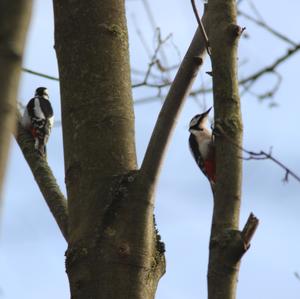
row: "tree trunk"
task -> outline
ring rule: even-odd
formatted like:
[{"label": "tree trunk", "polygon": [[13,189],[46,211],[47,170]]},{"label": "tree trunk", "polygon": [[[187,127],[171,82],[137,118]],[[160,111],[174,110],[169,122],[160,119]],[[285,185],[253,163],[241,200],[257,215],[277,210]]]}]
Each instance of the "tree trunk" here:
[{"label": "tree trunk", "polygon": [[124,0],[84,1],[68,1],[54,0],[55,26],[55,47],[57,54],[60,78],[63,134],[65,166],[65,179],[67,188],[69,219],[68,249],[66,253],[66,268],[69,279],[72,298],[136,298],[145,299],[154,297],[158,281],[164,272],[164,260],[163,249],[156,233],[153,221],[153,206],[151,202],[152,192],[151,188],[145,188],[137,169],[135,148],[133,104],[131,90],[127,29],[125,15]]},{"label": "tree trunk", "polygon": [[17,96],[22,63],[22,59],[26,35],[31,15],[32,4],[32,0],[19,0],[15,1],[7,0],[0,0],[0,192],[1,194],[3,180],[7,161],[11,132],[14,131],[16,120],[16,100]]},{"label": "tree trunk", "polygon": [[216,137],[216,163],[217,167],[212,226],[210,242],[210,249],[208,275],[208,299],[235,299],[240,260],[246,249],[242,234],[239,230],[239,220],[241,197],[242,164],[240,147],[242,140],[242,121],[241,117],[237,75],[237,50],[238,38],[242,32],[241,28],[236,25],[236,0],[209,0],[207,14],[209,39],[212,52],[213,85]]}]

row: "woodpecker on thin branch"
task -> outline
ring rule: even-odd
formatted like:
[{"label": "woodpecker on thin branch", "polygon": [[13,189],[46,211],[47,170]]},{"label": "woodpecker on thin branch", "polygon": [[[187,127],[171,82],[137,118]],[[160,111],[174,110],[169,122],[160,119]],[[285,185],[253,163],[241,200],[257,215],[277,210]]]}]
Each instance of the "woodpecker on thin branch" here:
[{"label": "woodpecker on thin branch", "polygon": [[211,185],[214,186],[216,179],[215,150],[214,141],[212,133],[209,129],[206,128],[206,124],[208,119],[208,115],[211,109],[210,107],[205,113],[195,115],[190,122],[189,129],[190,135],[189,140],[189,144],[191,152],[197,164],[201,170],[208,179]]},{"label": "woodpecker on thin branch", "polygon": [[24,113],[22,119],[22,123],[23,127],[27,129],[32,135],[35,141],[34,147],[42,156],[46,156],[46,146],[51,130],[53,126],[54,119],[53,110],[50,102],[47,88],[43,87],[40,87],[36,89],[34,97],[30,100],[25,108]]}]

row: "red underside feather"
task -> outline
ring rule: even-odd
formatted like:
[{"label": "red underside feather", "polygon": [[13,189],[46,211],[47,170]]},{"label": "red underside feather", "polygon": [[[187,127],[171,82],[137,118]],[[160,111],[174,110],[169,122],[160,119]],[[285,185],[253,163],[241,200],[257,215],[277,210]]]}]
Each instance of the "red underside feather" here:
[{"label": "red underside feather", "polygon": [[34,138],[37,137],[37,130],[35,128],[31,128],[31,133]]},{"label": "red underside feather", "polygon": [[205,170],[208,178],[214,183],[216,182],[216,181],[215,164],[213,160],[206,160],[204,163]]}]

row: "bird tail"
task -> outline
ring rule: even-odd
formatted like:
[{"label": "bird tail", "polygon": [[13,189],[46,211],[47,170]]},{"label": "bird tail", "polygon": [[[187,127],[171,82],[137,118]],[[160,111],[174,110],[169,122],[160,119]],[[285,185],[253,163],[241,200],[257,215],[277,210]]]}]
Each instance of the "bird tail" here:
[{"label": "bird tail", "polygon": [[35,139],[35,150],[37,150],[41,156],[46,158],[47,156],[46,145],[45,141],[45,137],[41,136],[37,136]]},{"label": "bird tail", "polygon": [[43,119],[42,126],[35,129],[35,148],[40,154],[42,156],[46,158],[47,153],[46,152],[46,145],[48,141],[51,130],[51,124],[49,120],[47,119],[46,121],[44,120]]}]

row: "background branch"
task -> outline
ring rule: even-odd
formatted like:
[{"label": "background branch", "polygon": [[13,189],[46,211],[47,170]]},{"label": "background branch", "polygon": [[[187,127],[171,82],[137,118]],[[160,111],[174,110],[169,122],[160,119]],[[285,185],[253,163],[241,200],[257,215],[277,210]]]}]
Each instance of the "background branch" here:
[{"label": "background branch", "polygon": [[68,220],[67,201],[62,193],[50,168],[46,160],[39,155],[34,149],[34,142],[31,136],[22,126],[18,120],[17,131],[14,135],[17,142],[30,168],[42,194],[47,204],[59,227],[66,241],[68,241]]},{"label": "background branch", "polygon": [[[244,86],[247,91],[249,91],[250,87],[251,86],[259,79],[263,76],[270,73],[274,73],[277,77],[278,79],[277,83],[278,82],[275,86],[275,91],[278,89],[277,86],[281,81],[281,76],[276,72],[276,68],[281,64],[300,50],[300,44],[297,44],[296,46],[287,50],[287,52],[278,58],[272,63],[271,64],[264,67],[243,79],[239,79],[239,84],[240,86]],[[200,88],[202,89],[193,90],[191,93],[193,96],[197,94],[212,92],[212,88],[208,88],[204,89]],[[273,96],[274,92],[272,92]]]},{"label": "background branch", "polygon": [[289,176],[291,176],[299,182],[300,182],[300,176],[299,176],[285,165],[277,159],[272,156],[272,151],[270,150],[268,154],[264,151],[257,152],[251,151],[248,150],[243,147],[235,142],[234,140],[225,133],[223,129],[220,125],[216,124],[216,126],[214,129],[214,133],[215,135],[223,137],[230,143],[241,150],[243,152],[249,155],[247,156],[249,157],[243,157],[243,160],[266,160],[268,159],[272,161],[283,169],[285,170],[285,175],[283,181],[288,181]]},{"label": "background branch", "polygon": [[[280,73],[277,72],[277,67],[300,50],[300,44],[293,41],[284,35],[278,32],[263,21],[261,16],[259,20],[239,10],[240,15],[255,23],[255,24],[264,28],[269,32],[284,41],[293,46],[286,53],[279,57],[272,63],[251,74],[244,78],[239,80],[239,85],[243,88],[241,95],[248,93],[254,96],[260,100],[273,97],[278,90],[282,81],[282,77]],[[170,35],[163,39],[161,37],[159,28],[155,28],[157,35],[157,45],[150,59],[147,70],[144,71],[133,69],[132,73],[140,77],[143,76],[140,82],[132,84],[132,88],[148,87],[147,88],[157,89],[157,93],[152,96],[135,100],[135,104],[142,104],[160,100],[162,101],[166,96],[163,91],[163,89],[171,85],[172,81],[169,77],[169,72],[170,72],[179,66],[177,65],[170,67],[166,66],[166,59],[164,59],[165,55],[163,55],[163,47],[171,37]],[[261,93],[257,93],[252,90],[255,83],[266,74],[271,74],[276,77],[276,81],[273,86],[270,87]],[[35,75],[52,80],[59,81],[59,78],[52,76],[26,68],[22,68],[22,71]],[[194,97],[197,95],[209,93],[213,92],[211,87],[200,86],[202,88],[195,89],[189,94]],[[144,3],[147,14],[152,25],[154,21],[149,16],[149,6],[146,0]],[[208,48],[208,40],[204,29],[203,37]],[[198,16],[194,1],[192,0],[193,7],[196,17]],[[150,54],[148,46],[144,46],[149,56]],[[160,73],[156,74],[153,73],[154,67]],[[160,74],[167,74],[167,77],[163,78]],[[270,106],[274,107],[277,103],[271,103]],[[163,66],[159,57],[160,55],[162,58]],[[139,35],[143,35],[139,30]],[[174,47],[176,49],[175,44]]]},{"label": "background branch", "polygon": [[[142,3],[144,7],[146,13],[149,21],[151,25],[153,30],[157,30],[155,29],[159,27],[156,24],[153,13],[149,4],[148,0],[142,0]],[[162,61],[163,61],[164,65],[168,66],[168,61],[167,56],[163,48],[160,53]],[[169,74],[170,76],[168,69],[167,71],[167,77],[169,80]]]},{"label": "background branch", "polygon": [[277,159],[273,157],[271,151],[268,153],[264,152],[266,151],[255,152],[246,150],[243,148],[242,147],[243,152],[248,154],[249,156],[245,158],[242,159],[247,160],[270,160],[276,164],[280,167],[285,170],[284,181],[287,182],[289,178],[289,176],[291,176],[300,183],[300,176],[299,176],[285,165]]},{"label": "background branch", "polygon": [[269,73],[274,72],[277,67],[282,63],[284,62],[298,51],[300,50],[300,44],[297,44],[295,47],[288,49],[287,53],[283,55],[276,59],[273,63],[268,66],[265,67],[249,76],[239,81],[239,84],[242,85],[251,81],[255,81],[267,73]]},{"label": "background branch", "polygon": [[297,44],[297,43],[293,41],[285,35],[277,31],[273,28],[271,27],[262,20],[258,20],[254,18],[248,14],[240,10],[239,9],[238,14],[241,16],[251,21],[262,28],[263,28],[273,35],[282,40],[293,46],[296,46]]},{"label": "background branch", "polygon": [[26,68],[23,67],[22,70],[23,71],[28,73],[34,75],[48,79],[56,81],[59,81],[59,78],[45,74],[40,72],[34,71],[30,69]]},{"label": "background branch", "polygon": [[155,31],[157,31],[157,45],[152,56],[149,65],[148,63],[148,68],[144,75],[144,79],[140,83],[132,84],[132,88],[135,88],[144,86],[157,88],[159,89],[170,85],[171,83],[169,79],[165,80],[162,81],[164,82],[159,83],[155,83],[149,82],[149,78],[151,77],[153,67],[156,66],[161,73],[165,72],[170,70],[171,69],[162,66],[158,56],[162,49],[164,44],[170,39],[172,35],[170,34],[162,40],[160,30],[159,28]]}]

